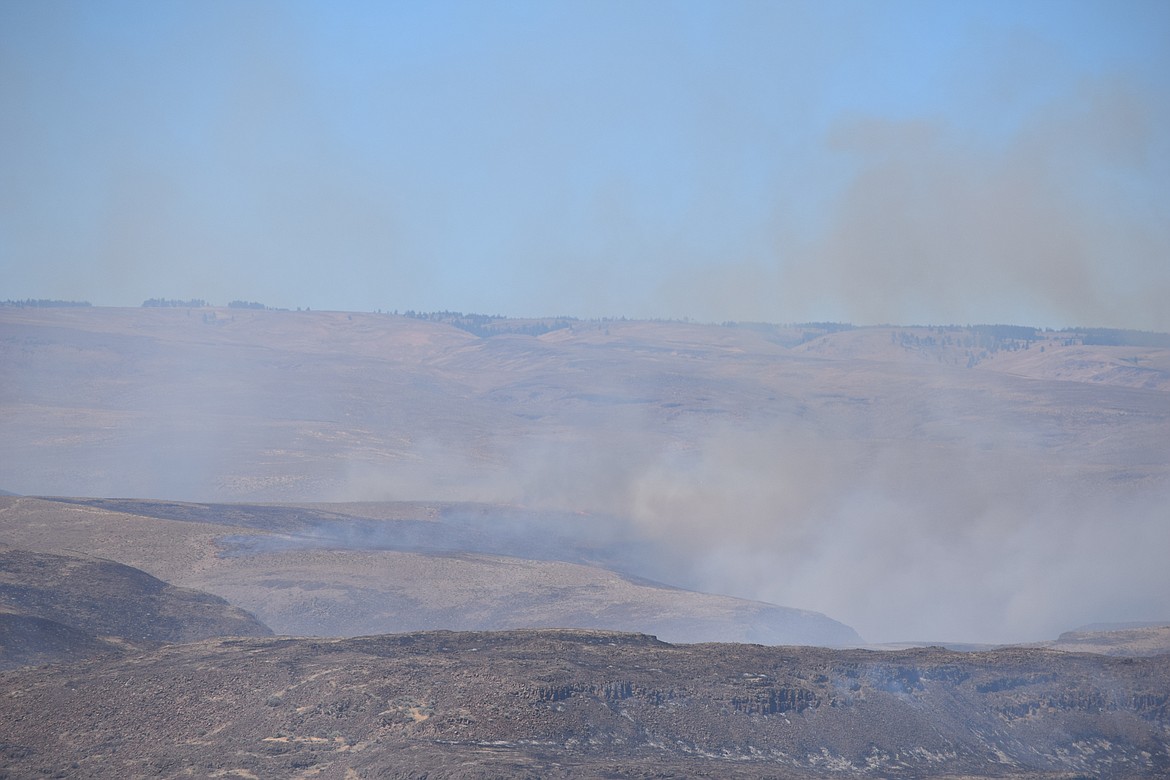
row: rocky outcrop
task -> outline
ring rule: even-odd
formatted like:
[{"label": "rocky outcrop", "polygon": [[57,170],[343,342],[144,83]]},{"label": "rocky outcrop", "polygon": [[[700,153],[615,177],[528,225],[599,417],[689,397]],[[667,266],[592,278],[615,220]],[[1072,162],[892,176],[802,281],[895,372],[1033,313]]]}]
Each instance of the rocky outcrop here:
[{"label": "rocky outcrop", "polygon": [[1120,656],[1146,656],[1170,653],[1170,622],[1159,624],[1118,627],[1105,627],[1098,629],[1091,627],[1063,633],[1053,642],[1046,644],[1054,649],[1076,652],[1089,652]]},{"label": "rocky outcrop", "polygon": [[644,777],[699,776],[741,778],[884,777],[1148,778],[1170,776],[1169,656],[1121,659],[1026,648],[963,654],[934,648],[887,652],[715,644],[672,646],[647,636],[590,631],[434,632],[343,640],[233,639],[170,646],[133,658],[119,658],[0,674],[0,738],[5,762],[17,777],[69,767],[73,777],[192,772],[212,776],[291,776],[308,770],[320,777]]}]

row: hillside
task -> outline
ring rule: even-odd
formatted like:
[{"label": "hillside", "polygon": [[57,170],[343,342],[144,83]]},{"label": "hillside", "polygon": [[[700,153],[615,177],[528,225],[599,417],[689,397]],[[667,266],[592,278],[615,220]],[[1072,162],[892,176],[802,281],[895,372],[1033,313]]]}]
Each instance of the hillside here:
[{"label": "hillside", "polygon": [[269,636],[272,632],[248,613],[204,592],[174,587],[142,571],[107,560],[32,552],[0,545],[0,668],[73,659],[126,649],[152,647],[165,643],[188,642],[218,636]]},{"label": "hillside", "polygon": [[1063,633],[1054,641],[1045,645],[1054,649],[1072,652],[1086,652],[1120,656],[1147,656],[1170,654],[1170,622],[1159,625],[1138,626],[1111,628],[1084,628]]},{"label": "hillside", "polygon": [[189,770],[207,776],[348,778],[651,777],[808,778],[873,776],[890,777],[1145,778],[1170,774],[1170,747],[1166,743],[1170,658],[1126,659],[1019,649],[967,654],[934,649],[882,653],[739,645],[672,646],[642,635],[560,631],[498,633],[425,633],[344,640],[235,639],[171,646],[144,655],[0,674],[0,747],[8,773],[22,777],[63,772],[75,778],[173,776]]},{"label": "hillside", "polygon": [[[645,582],[820,613],[853,627],[868,642],[892,642],[925,637],[968,644],[1037,641],[1086,622],[1162,618],[1170,575],[1156,551],[1170,547],[1164,508],[1170,496],[1170,402],[1166,382],[1170,351],[1155,335],[1108,331],[1052,332],[1017,326],[878,327],[548,320],[226,309],[5,308],[0,309],[0,488],[23,495],[121,497],[224,505],[428,504],[491,507],[491,534],[443,516],[441,526],[475,541],[429,569],[414,550],[333,550],[329,559],[351,563],[355,578],[343,593],[325,587],[268,602],[273,615],[347,614],[347,600],[383,577],[395,555],[445,577],[396,584],[405,599],[432,593],[438,605],[459,552],[469,588],[498,592],[502,568],[491,556],[535,561],[513,569],[527,581],[631,605]],[[147,571],[171,583],[205,588],[192,566],[218,570],[224,588],[240,583],[213,540],[233,533],[223,528],[188,533],[182,565],[163,551]],[[285,548],[276,558],[319,584],[325,550]],[[489,600],[479,615],[448,601],[461,627],[480,628],[501,613]],[[140,569],[170,542],[146,541],[150,553],[101,553]],[[618,629],[646,616],[622,605]],[[751,618],[724,639],[754,638]],[[379,619],[370,630],[423,628]],[[559,529],[575,524],[580,530],[567,547]],[[532,602],[538,606],[552,591],[532,585]],[[573,566],[618,573],[609,594],[609,578]],[[125,528],[143,528],[147,521],[128,516]]]},{"label": "hillside", "polygon": [[[602,566],[620,562],[621,551],[594,541],[582,551],[578,534],[547,532],[544,545],[522,547],[500,525],[512,521],[511,535],[525,536],[555,522],[542,513],[528,515],[485,506],[390,504],[358,506],[364,517],[345,514],[348,505],[306,506],[183,504],[154,501],[0,498],[0,542],[52,554],[79,548],[140,569],[175,584],[213,594],[253,614],[278,634],[348,636],[436,628],[459,630],[534,627],[571,627],[652,631],[675,641],[744,641],[777,644],[858,645],[862,640],[851,628],[815,612],[674,588],[624,575]],[[41,571],[25,585],[43,592],[52,585]],[[87,576],[62,577],[59,587],[85,584]],[[167,634],[164,641],[184,641],[193,637]],[[9,577],[15,588],[23,577],[14,569]],[[243,627],[227,633],[252,634]]]},{"label": "hillside", "polygon": [[[977,329],[712,326],[681,323],[571,321],[538,336],[504,330],[483,338],[444,322],[377,314],[203,309],[0,308],[0,420],[6,489],[27,495],[111,495],[223,501],[305,501],[387,499],[529,500],[570,508],[613,509],[615,496],[597,495],[598,487],[617,487],[608,468],[644,468],[652,453],[690,453],[715,431],[773,427],[855,441],[877,438],[943,446],[967,426],[1025,419],[1041,438],[1040,453],[1056,442],[1095,448],[1101,424],[1131,447],[1164,440],[1170,356],[1167,346],[1086,345],[1069,334],[1044,332],[1035,340],[996,339]],[[1149,452],[1135,467],[1163,476],[1166,463]],[[1101,419],[1103,407],[1129,413]],[[604,451],[608,469],[593,460]]]}]

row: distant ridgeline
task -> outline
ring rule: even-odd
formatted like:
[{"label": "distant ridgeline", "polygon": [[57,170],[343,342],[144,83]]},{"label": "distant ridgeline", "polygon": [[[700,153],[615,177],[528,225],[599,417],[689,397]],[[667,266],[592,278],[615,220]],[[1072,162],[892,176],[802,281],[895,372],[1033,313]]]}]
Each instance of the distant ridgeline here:
[{"label": "distant ridgeline", "polygon": [[[959,348],[971,351],[970,361],[976,363],[996,352],[1028,349],[1036,341],[1057,341],[1063,346],[1116,346],[1158,348],[1170,348],[1170,333],[1112,328],[1065,328],[1058,331],[1024,326],[1000,324],[979,325],[911,326],[894,326],[889,339],[907,349]],[[537,336],[553,331],[581,325],[603,325],[607,323],[638,321],[627,317],[582,319],[566,316],[538,318],[519,318],[452,311],[419,312],[410,309],[402,315],[414,319],[448,324],[480,337],[510,334]],[[754,330],[774,342],[790,347],[838,332],[865,328],[846,323],[816,322],[788,324],[724,321],[721,326]],[[0,301],[0,307],[28,307],[49,308],[92,307],[89,301],[30,299]],[[141,303],[143,308],[215,308],[205,299],[150,298]],[[254,301],[232,300],[226,308],[268,311],[288,311]],[[681,320],[644,320],[656,322],[692,322],[685,318]]]},{"label": "distant ridgeline", "polygon": [[[1086,345],[1115,346],[1154,347],[1170,348],[1170,334],[1144,331],[1126,330],[1099,328],[1075,330],[1080,336],[1081,343]],[[1063,333],[1070,332],[1066,329]]]},{"label": "distant ridgeline", "polygon": [[53,308],[76,307],[90,307],[91,303],[87,301],[74,301],[43,299],[30,299],[21,300],[7,300],[0,302],[0,306],[21,308],[28,307]]},{"label": "distant ridgeline", "polygon": [[[142,307],[149,308],[201,308],[210,307],[213,305],[202,299],[191,299],[187,300],[177,299],[152,298],[143,302]],[[234,300],[227,304],[227,308],[240,309],[285,311],[274,307],[270,307],[258,302]]]},{"label": "distant ridgeline", "polygon": [[[689,318],[677,319],[610,317],[583,319],[567,316],[536,318],[515,318],[502,315],[489,315],[451,311],[419,312],[408,310],[402,315],[410,318],[448,324],[480,337],[488,337],[507,334],[538,336],[552,331],[580,326],[604,326],[610,323],[623,323],[627,322],[692,323]],[[788,347],[834,332],[853,329],[853,325],[841,323],[818,322],[795,325],[780,325],[767,323],[727,321],[721,324],[725,327],[736,327],[756,330],[762,332],[772,340]]]},{"label": "distant ridgeline", "polygon": [[460,312],[448,311],[426,313],[409,310],[404,312],[404,316],[416,319],[446,323],[477,336],[482,337],[510,334],[537,336],[559,329],[570,328],[579,321],[575,318],[563,317],[528,319],[514,319],[500,315],[464,314]]},{"label": "distant ridgeline", "polygon": [[1020,326],[995,324],[991,325],[906,327],[893,329],[890,333],[890,342],[906,349],[935,355],[942,361],[947,361],[961,365],[964,357],[969,369],[1000,351],[1012,352],[1031,348],[1033,343],[1039,343],[1038,349],[1043,353],[1045,345],[1074,346],[1110,346],[1170,348],[1170,334],[1122,329],[1098,328],[1066,328],[1058,331]]},{"label": "distant ridgeline", "polygon": [[[1126,329],[1098,328],[1065,328],[1059,331],[1024,328],[1018,326],[992,325],[990,326],[971,326],[971,330],[983,333],[1000,340],[1024,340],[1053,339],[1061,341],[1064,346],[1086,345],[1101,346],[1170,347],[1170,334]],[[1024,335],[1026,330],[1031,335]]]},{"label": "distant ridgeline", "polygon": [[779,345],[790,348],[829,334],[856,329],[854,325],[846,323],[826,322],[813,322],[784,325],[762,322],[724,321],[721,326],[751,330],[760,333],[768,340]]},{"label": "distant ridgeline", "polygon": [[[918,348],[953,346],[989,351],[1024,349],[1036,341],[1055,340],[1066,346],[1084,345],[1170,348],[1170,333],[1108,328],[1067,328],[1057,331],[1026,326],[999,324],[922,326],[873,326],[884,328],[892,327],[890,342]],[[725,321],[721,326],[754,330],[785,346],[795,346],[826,335],[851,330],[862,330],[868,327],[836,322],[812,322],[781,325],[772,323]]]},{"label": "distant ridgeline", "polygon": [[159,307],[188,308],[200,308],[209,306],[207,301],[200,299],[181,300],[175,299],[151,298],[143,302],[142,307],[148,308]]},{"label": "distant ridgeline", "polygon": [[[953,326],[920,327],[891,331],[890,341],[903,347],[923,349],[953,347],[981,351],[977,358],[973,352],[970,364],[978,359],[1002,350],[1011,351],[1028,348],[1031,342],[1043,338],[1041,330],[1031,327],[1006,325]],[[925,329],[926,335],[921,334]]]}]

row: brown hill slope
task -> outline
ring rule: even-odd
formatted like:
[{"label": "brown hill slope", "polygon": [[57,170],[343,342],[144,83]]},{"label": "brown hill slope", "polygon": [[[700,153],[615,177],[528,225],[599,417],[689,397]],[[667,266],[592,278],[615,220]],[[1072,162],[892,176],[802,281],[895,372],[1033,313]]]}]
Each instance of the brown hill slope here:
[{"label": "brown hill slope", "polygon": [[32,552],[0,545],[0,617],[5,627],[0,645],[0,668],[81,656],[110,648],[109,639],[132,645],[153,646],[162,643],[186,642],[219,636],[269,636],[273,632],[248,613],[208,593],[169,585],[145,572],[107,560]]},{"label": "brown hill slope", "polygon": [[[24,494],[165,496],[207,500],[290,501],[370,498],[541,499],[562,509],[626,507],[624,494],[604,494],[610,470],[645,467],[646,459],[699,446],[715,425],[754,430],[780,424],[808,433],[859,442],[898,440],[945,447],[967,428],[998,430],[1026,422],[1036,437],[1001,443],[1027,458],[1083,447],[1086,466],[1126,441],[1126,462],[1164,475],[1165,460],[1135,449],[1166,440],[1170,350],[1159,347],[1067,346],[1054,334],[1023,349],[987,351],[971,330],[875,328],[831,330],[635,322],[579,323],[537,337],[512,334],[481,339],[442,322],[360,313],[139,309],[24,309],[0,307],[0,456],[7,465],[4,487]],[[981,356],[973,371],[963,368],[976,351]],[[1099,416],[1103,405],[1127,415]]]},{"label": "brown hill slope", "polygon": [[49,664],[65,661],[74,661],[124,652],[126,647],[118,642],[100,638],[86,631],[45,618],[0,606],[0,669],[6,669]]},{"label": "brown hill slope", "polygon": [[1021,649],[968,654],[932,649],[883,653],[737,645],[670,646],[644,636],[597,632],[523,631],[499,633],[431,633],[342,640],[236,639],[168,647],[136,657],[0,674],[0,744],[8,772],[15,776],[62,772],[74,777],[217,776],[354,778],[619,777],[1080,777],[1150,778],[1170,774],[1170,657],[1122,659]]},{"label": "brown hill slope", "polygon": [[[749,641],[776,644],[854,645],[862,641],[852,629],[821,614],[764,603],[679,589],[636,579],[585,562],[572,534],[532,550],[544,554],[543,560],[498,555],[497,543],[507,544],[507,530],[491,533],[499,509],[480,506],[399,504],[366,505],[358,509],[371,518],[344,514],[345,506],[212,505],[120,500],[0,498],[0,541],[50,553],[78,548],[143,569],[172,583],[212,593],[252,613],[279,634],[345,636],[435,628],[462,630],[531,627],[573,627],[655,631],[675,641]],[[538,513],[510,529],[513,534],[539,533],[545,515]],[[588,551],[605,561],[608,549],[594,540]],[[580,563],[557,559],[576,556]]]}]

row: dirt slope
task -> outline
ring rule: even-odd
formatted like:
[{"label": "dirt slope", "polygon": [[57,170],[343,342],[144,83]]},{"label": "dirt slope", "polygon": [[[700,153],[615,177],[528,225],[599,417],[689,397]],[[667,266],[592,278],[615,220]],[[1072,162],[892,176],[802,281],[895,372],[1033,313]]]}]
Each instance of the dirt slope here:
[{"label": "dirt slope", "polygon": [[48,554],[0,546],[0,623],[4,625],[0,647],[0,668],[80,657],[124,646],[153,646],[163,643],[188,642],[218,636],[269,636],[272,632],[252,615],[208,593],[169,585],[145,572],[107,560]]}]

